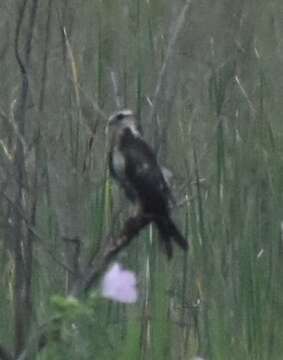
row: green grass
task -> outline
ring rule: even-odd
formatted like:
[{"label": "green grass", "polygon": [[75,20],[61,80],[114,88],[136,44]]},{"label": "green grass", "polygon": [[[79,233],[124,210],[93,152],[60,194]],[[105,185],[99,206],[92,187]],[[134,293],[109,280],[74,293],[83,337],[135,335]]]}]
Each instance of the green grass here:
[{"label": "green grass", "polygon": [[[283,269],[282,265],[283,177],[283,146],[281,66],[282,50],[280,44],[282,6],[280,0],[274,0],[271,6],[261,0],[257,11],[245,0],[228,9],[224,0],[206,4],[195,2],[174,44],[163,81],[155,115],[150,124],[151,105],[177,17],[184,2],[156,1],[95,2],[89,0],[62,10],[73,57],[73,73],[59,54],[62,47],[55,17],[51,19],[50,54],[48,60],[49,75],[46,90],[46,124],[42,128],[39,146],[43,155],[39,170],[40,192],[37,208],[36,230],[41,234],[44,246],[35,243],[33,286],[33,331],[54,314],[49,298],[55,294],[65,296],[68,274],[59,263],[67,262],[66,248],[61,238],[64,234],[61,214],[72,210],[76,214],[82,243],[81,262],[95,255],[111,228],[117,235],[127,214],[128,204],[117,195],[117,189],[108,176],[105,152],[107,148],[103,121],[96,112],[84,118],[81,88],[108,114],[118,106],[110,76],[114,71],[117,81],[119,97],[123,105],[134,108],[144,127],[144,136],[151,141],[159,140],[160,133],[165,135],[159,145],[159,157],[176,175],[175,187],[178,199],[186,200],[181,207],[173,210],[173,216],[189,241],[190,250],[185,256],[177,247],[172,262],[168,262],[154,230],[147,229],[116,259],[137,273],[140,297],[138,303],[130,306],[118,305],[96,297],[86,300],[83,305],[88,311],[75,313],[71,318],[64,314],[60,342],[52,341],[37,359],[78,359],[189,360],[198,355],[208,360],[281,360],[283,356]],[[10,242],[9,204],[4,200],[1,210],[0,256],[1,260],[0,313],[0,343],[12,348],[14,260]],[[8,65],[10,80],[0,68],[5,88],[1,93],[11,92],[11,101],[1,105],[9,115],[18,78],[11,75],[15,72],[11,60]],[[34,46],[33,101],[37,103],[37,55],[42,53],[40,26]],[[15,136],[10,125],[3,120],[1,138],[12,152]],[[50,168],[55,163],[67,165],[56,188],[52,185]],[[36,106],[31,109],[26,142],[33,148],[34,122],[38,117]],[[94,120],[98,121],[85,172],[82,165]],[[28,214],[32,190],[27,181],[25,210]],[[27,180],[33,175],[32,152],[27,161]],[[65,191],[72,201],[56,202],[56,195]],[[71,174],[75,174],[76,181],[71,185]],[[0,151],[1,164],[7,160]],[[39,14],[44,21],[44,7]],[[56,262],[46,249],[54,253]],[[74,68],[78,83],[74,82]],[[7,189],[13,194],[13,186]]]}]

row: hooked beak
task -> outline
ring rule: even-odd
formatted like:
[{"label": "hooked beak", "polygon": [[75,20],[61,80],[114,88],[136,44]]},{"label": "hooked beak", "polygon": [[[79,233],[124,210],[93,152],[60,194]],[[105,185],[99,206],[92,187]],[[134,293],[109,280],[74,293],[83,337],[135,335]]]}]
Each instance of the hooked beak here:
[{"label": "hooked beak", "polygon": [[112,114],[108,119],[108,125],[112,125],[116,117],[116,114]]}]

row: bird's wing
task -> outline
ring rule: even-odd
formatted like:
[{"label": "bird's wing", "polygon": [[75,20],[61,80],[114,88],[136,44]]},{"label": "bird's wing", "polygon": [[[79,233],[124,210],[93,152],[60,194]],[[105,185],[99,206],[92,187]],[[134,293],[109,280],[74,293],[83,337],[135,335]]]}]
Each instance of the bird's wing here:
[{"label": "bird's wing", "polygon": [[120,149],[125,159],[125,166],[126,176],[131,185],[139,196],[140,199],[148,211],[159,212],[168,212],[168,199],[170,191],[159,166],[154,153],[150,146],[140,137],[135,136],[128,128],[122,136]]}]

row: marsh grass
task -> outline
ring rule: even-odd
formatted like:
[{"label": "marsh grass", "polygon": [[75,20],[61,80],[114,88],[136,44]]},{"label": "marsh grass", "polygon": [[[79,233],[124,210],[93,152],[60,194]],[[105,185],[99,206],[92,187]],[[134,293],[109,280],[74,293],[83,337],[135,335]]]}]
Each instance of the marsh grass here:
[{"label": "marsh grass", "polygon": [[[157,243],[157,237],[154,231],[145,231],[126,252],[129,265],[134,267],[140,280],[140,301],[129,309],[120,305],[101,303],[94,305],[94,319],[86,318],[77,320],[82,324],[75,333],[69,329],[64,336],[67,341],[74,342],[73,347],[78,347],[80,358],[89,359],[94,353],[96,358],[141,359],[189,359],[198,353],[206,359],[261,360],[281,359],[283,353],[282,336],[282,234],[280,230],[282,219],[282,147],[280,143],[282,132],[275,135],[271,119],[267,113],[271,85],[259,62],[254,64],[256,76],[247,80],[259,84],[252,97],[242,84],[235,80],[237,57],[232,62],[222,67],[213,58],[207,89],[207,119],[193,119],[193,111],[188,113],[186,109],[187,103],[178,97],[174,124],[170,124],[169,129],[174,135],[170,140],[169,147],[183,138],[183,146],[180,153],[177,146],[172,156],[178,162],[189,164],[182,173],[186,186],[187,204],[177,213],[182,213],[183,229],[190,243],[190,252],[185,256],[177,250],[173,261],[169,265]],[[138,116],[145,112],[143,100],[147,93],[147,73],[150,65],[143,54],[145,43],[149,43],[149,62],[158,60],[156,37],[165,36],[151,12],[158,11],[138,1],[130,10],[137,13],[133,33],[127,33],[129,44],[135,43],[137,58],[131,64],[131,58],[121,63],[120,73],[127,75],[122,86],[125,105],[135,97]],[[102,239],[111,224],[113,193],[109,177],[105,175],[105,185],[90,196],[90,227],[91,251],[95,252],[98,239]],[[98,94],[104,94],[106,70],[103,64],[110,59],[103,57],[109,54],[102,39],[101,32],[106,31],[99,22],[97,66],[97,84]],[[63,358],[74,359],[78,357],[66,348]],[[102,6],[100,10],[106,14],[108,10]],[[179,120],[180,126],[172,128]],[[197,134],[201,129],[205,129],[203,134]],[[252,82],[247,88],[253,89]],[[130,95],[132,89],[136,95]],[[146,128],[145,133],[151,132]]]},{"label": "marsh grass", "polygon": [[[52,340],[37,359],[81,359],[188,360],[198,355],[207,360],[281,360],[283,355],[283,272],[282,268],[283,208],[282,103],[277,99],[280,92],[277,55],[282,53],[278,39],[283,31],[280,27],[280,1],[273,1],[273,11],[261,0],[262,11],[268,15],[268,23],[245,0],[228,10],[224,0],[205,5],[195,2],[183,20],[184,2],[135,0],[122,3],[85,1],[75,10],[66,6],[66,25],[69,10],[73,17],[67,30],[70,72],[61,78],[62,64],[58,65],[55,50],[51,59],[55,75],[49,75],[49,112],[63,119],[51,145],[43,143],[51,151],[62,141],[71,153],[72,171],[76,172],[78,188],[85,187],[84,197],[64,206],[75,209],[77,201],[82,205],[83,229],[81,261],[94,257],[109,231],[118,232],[127,214],[128,205],[117,194],[117,189],[108,176],[105,152],[107,148],[102,119],[95,134],[87,173],[82,172],[81,161],[93,122],[83,116],[82,87],[101,110],[108,114],[121,102],[123,106],[134,107],[146,136],[160,150],[159,157],[175,172],[175,193],[184,200],[182,206],[173,210],[173,215],[189,242],[190,250],[186,255],[176,248],[173,260],[168,262],[153,228],[146,229],[117,259],[137,273],[140,295],[138,303],[130,306],[119,305],[100,299],[96,289],[84,305],[90,312],[79,311],[74,318],[66,316],[58,342]],[[33,331],[54,312],[50,299],[51,295],[67,291],[68,273],[62,264],[68,261],[61,238],[60,220],[56,203],[49,198],[53,187],[42,187],[37,213],[36,226],[44,242],[44,248],[36,244],[33,281]],[[8,324],[12,313],[14,270],[9,243],[5,240],[0,243],[1,259],[0,324]],[[57,106],[52,94],[57,74],[64,84],[63,91],[68,100],[62,97]],[[0,341],[11,346],[12,326],[0,326]],[[84,39],[80,29],[85,21],[90,34]],[[113,91],[112,73],[116,77],[117,92]],[[71,129],[69,134],[60,135],[62,128]],[[46,252],[46,248],[55,254],[57,262]],[[8,239],[6,231],[1,230],[1,237]],[[166,109],[170,110],[169,122],[164,120],[168,114]],[[96,112],[91,119],[100,117]],[[46,163],[42,168],[49,172]],[[8,210],[1,217],[9,216]],[[54,39],[60,36],[54,31]],[[57,122],[52,122],[57,131]],[[67,175],[63,182],[70,181]]]}]

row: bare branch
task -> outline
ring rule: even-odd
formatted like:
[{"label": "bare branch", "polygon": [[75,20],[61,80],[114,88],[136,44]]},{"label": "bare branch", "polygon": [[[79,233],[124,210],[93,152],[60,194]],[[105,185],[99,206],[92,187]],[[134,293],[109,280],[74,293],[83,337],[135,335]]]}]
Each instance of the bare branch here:
[{"label": "bare branch", "polygon": [[[118,237],[113,239],[110,237],[105,240],[105,245],[97,255],[90,265],[85,270],[83,275],[77,279],[69,294],[70,296],[77,297],[85,296],[94,285],[95,286],[114,257],[118,255],[138,234],[144,227],[155,219],[149,215],[140,214],[137,216],[128,218],[125,223],[123,229]],[[40,352],[47,344],[49,339],[48,334],[48,329],[52,324],[56,325],[60,324],[60,318],[57,315],[41,326],[37,333],[29,342],[25,350],[18,356],[16,360],[26,360],[29,356],[31,351],[35,351]]]},{"label": "bare branch", "polygon": [[148,224],[154,219],[151,216],[139,215],[138,216],[127,219],[124,225],[124,227],[121,233],[118,237],[114,239],[108,238],[105,242],[105,246],[97,255],[89,268],[86,269],[85,273],[75,284],[71,292],[71,296],[79,297],[86,294],[96,283],[114,257],[129,244],[138,233]]}]

